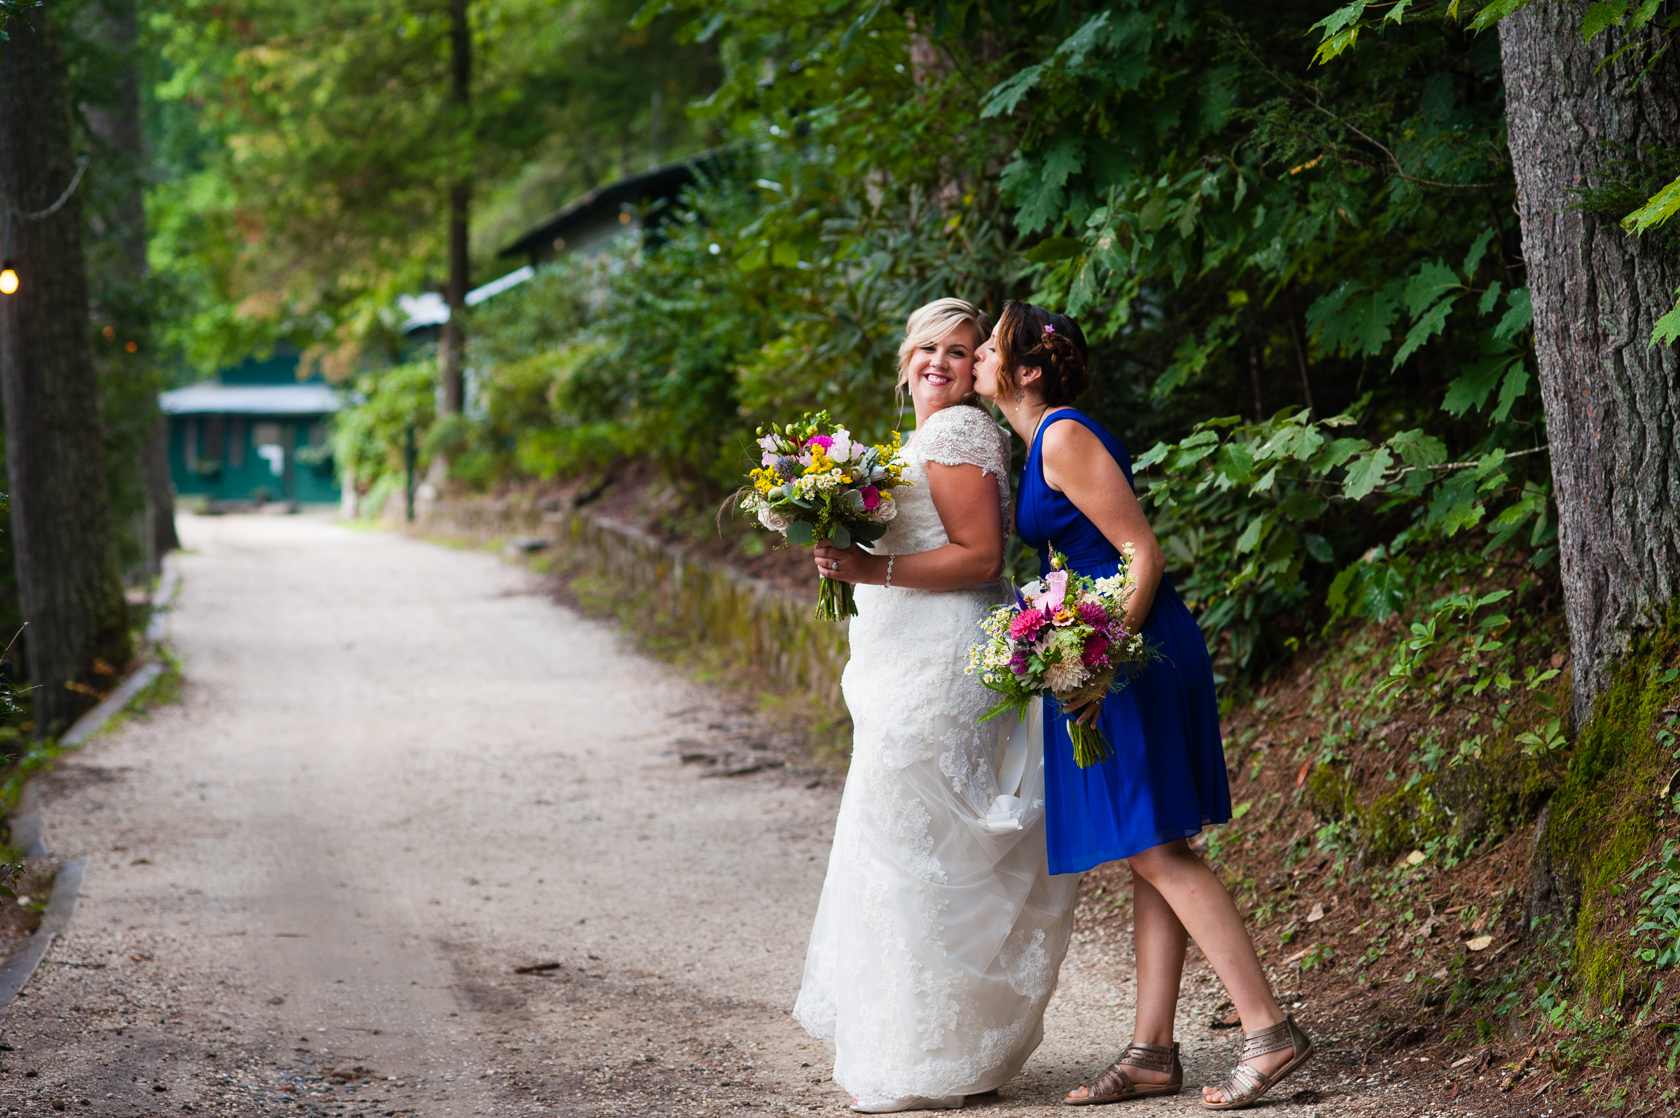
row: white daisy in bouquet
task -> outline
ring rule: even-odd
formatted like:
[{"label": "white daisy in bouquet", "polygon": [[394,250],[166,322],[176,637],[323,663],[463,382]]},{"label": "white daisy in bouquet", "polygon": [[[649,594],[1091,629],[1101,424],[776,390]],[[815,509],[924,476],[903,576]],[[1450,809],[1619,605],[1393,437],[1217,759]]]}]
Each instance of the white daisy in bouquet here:
[{"label": "white daisy in bouquet", "polygon": [[[740,508],[755,514],[763,527],[783,535],[790,543],[808,547],[826,538],[841,548],[878,541],[896,515],[893,490],[911,484],[904,480],[900,438],[895,432],[889,445],[871,445],[856,439],[825,412],[804,415],[797,423],[758,429],[761,466],[749,472],[749,484],[740,491]],[[836,620],[857,614],[852,584],[821,578],[816,615],[823,620]]]},{"label": "white daisy in bouquet", "polygon": [[[1082,707],[1123,689],[1155,656],[1140,634],[1129,631],[1125,621],[1125,607],[1136,587],[1130,544],[1123,551],[1118,573],[1098,580],[1068,570],[1063,555],[1052,552],[1051,571],[1042,579],[1018,590],[1015,602],[995,607],[980,623],[988,638],[971,649],[967,674],[979,674],[984,685],[1005,697],[982,721],[1012,710],[1023,717],[1031,700],[1048,692],[1066,709]],[[1076,765],[1087,767],[1107,759],[1113,751],[1096,726],[1070,719],[1069,729]]]}]

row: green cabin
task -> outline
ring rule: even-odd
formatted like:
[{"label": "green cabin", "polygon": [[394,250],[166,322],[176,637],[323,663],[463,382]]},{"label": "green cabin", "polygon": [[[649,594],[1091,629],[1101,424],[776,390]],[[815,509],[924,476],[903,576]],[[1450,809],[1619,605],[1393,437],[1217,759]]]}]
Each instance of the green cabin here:
[{"label": "green cabin", "polygon": [[327,421],[343,405],[339,394],[318,378],[299,382],[297,354],[277,354],[265,360],[249,359],[220,373],[216,379],[161,394],[159,401],[169,427],[168,453],[171,477],[178,496],[212,505],[282,502],[301,504],[338,503],[341,493],[327,442]]}]

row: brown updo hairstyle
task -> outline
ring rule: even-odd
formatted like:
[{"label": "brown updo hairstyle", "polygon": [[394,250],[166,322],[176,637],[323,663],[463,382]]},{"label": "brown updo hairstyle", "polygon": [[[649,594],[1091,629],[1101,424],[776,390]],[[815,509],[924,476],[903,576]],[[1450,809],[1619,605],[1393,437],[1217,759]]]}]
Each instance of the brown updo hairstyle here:
[{"label": "brown updo hairstyle", "polygon": [[998,380],[1006,393],[1018,392],[1017,369],[1037,367],[1043,371],[1037,386],[1045,403],[1051,406],[1069,405],[1089,388],[1088,345],[1079,324],[1067,316],[1027,303],[1011,300],[1005,305],[996,330],[996,349],[999,359]]}]

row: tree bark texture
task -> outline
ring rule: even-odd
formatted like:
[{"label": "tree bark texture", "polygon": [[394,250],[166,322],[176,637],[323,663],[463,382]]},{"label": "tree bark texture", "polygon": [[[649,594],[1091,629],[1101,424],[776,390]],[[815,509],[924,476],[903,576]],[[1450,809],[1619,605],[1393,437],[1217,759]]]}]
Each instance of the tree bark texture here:
[{"label": "tree bark texture", "polygon": [[[112,679],[93,670],[97,658],[118,671],[128,662],[131,650],[104,469],[95,372],[89,341],[88,294],[83,245],[83,209],[77,193],[53,214],[34,221],[13,216],[12,256],[22,283],[14,296],[0,296],[0,386],[3,390],[14,550],[37,737],[55,735],[92,700],[68,685],[107,689]],[[0,205],[28,213],[52,206],[75,173],[64,61],[53,35],[48,10],[33,7],[8,23],[9,37],[0,58]]]},{"label": "tree bark texture", "polygon": [[1629,637],[1680,587],[1680,349],[1648,345],[1655,320],[1672,306],[1680,271],[1674,241],[1654,234],[1632,239],[1620,229],[1617,215],[1587,212],[1579,192],[1613,172],[1604,165],[1647,145],[1680,146],[1680,52],[1670,51],[1641,79],[1647,56],[1636,50],[1599,69],[1628,40],[1617,28],[1584,43],[1580,20],[1587,6],[1567,0],[1539,0],[1500,24],[1512,155],[1559,521],[1559,556],[1573,667],[1572,707],[1577,726],[1584,725]]},{"label": "tree bark texture", "polygon": [[[95,23],[89,33],[105,42],[115,65],[108,82],[108,103],[81,106],[88,128],[114,157],[110,188],[118,195],[111,214],[121,252],[106,264],[113,267],[129,300],[144,309],[148,279],[146,215],[144,204],[144,150],[137,51],[137,22],[135,0],[104,0],[88,9],[87,16]],[[146,498],[145,551],[150,575],[156,576],[162,556],[180,547],[174,519],[173,488],[167,462],[167,424],[148,393],[149,415],[144,419],[149,430],[135,463]],[[150,336],[142,347],[143,360],[150,364]]]}]

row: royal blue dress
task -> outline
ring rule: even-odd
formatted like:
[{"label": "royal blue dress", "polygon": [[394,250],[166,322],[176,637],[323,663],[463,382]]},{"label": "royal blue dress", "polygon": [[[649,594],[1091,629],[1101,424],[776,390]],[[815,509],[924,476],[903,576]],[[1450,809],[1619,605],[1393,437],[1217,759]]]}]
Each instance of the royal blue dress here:
[{"label": "royal blue dress", "polygon": [[[1046,697],[1044,753],[1048,858],[1051,874],[1075,873],[1198,833],[1205,826],[1230,820],[1230,800],[1211,662],[1200,629],[1171,582],[1163,576],[1143,630],[1147,640],[1162,655],[1123,690],[1105,699],[1097,724],[1114,751],[1108,761],[1083,769],[1076,766],[1066,723],[1052,699]],[[1131,459],[1122,444],[1096,421],[1073,408],[1048,415],[1029,450],[1021,480],[1015,525],[1023,541],[1039,551],[1041,574],[1049,572],[1049,550],[1062,552],[1073,570],[1094,578],[1116,574],[1119,552],[1086,516],[1044,480],[1040,450],[1044,432],[1057,422],[1075,421],[1093,431],[1132,483]]]}]

